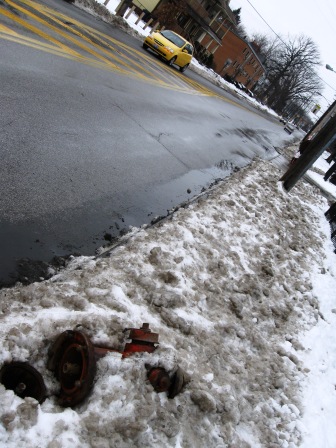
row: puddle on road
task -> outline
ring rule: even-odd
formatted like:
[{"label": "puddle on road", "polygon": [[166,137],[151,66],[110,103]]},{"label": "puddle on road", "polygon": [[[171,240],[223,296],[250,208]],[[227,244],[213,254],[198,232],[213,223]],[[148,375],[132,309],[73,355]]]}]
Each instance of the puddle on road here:
[{"label": "puddle on road", "polygon": [[0,287],[10,286],[19,281],[26,284],[48,278],[66,263],[69,254],[94,256],[98,248],[117,240],[121,235],[127,233],[130,226],[139,227],[144,224],[149,224],[158,217],[164,217],[174,208],[187,201],[207,188],[216,181],[227,177],[238,168],[229,161],[223,160],[213,168],[198,170],[192,170],[181,177],[164,184],[153,186],[144,191],[137,192],[130,197],[124,197],[122,203],[114,202],[113,196],[103,199],[98,203],[91,204],[78,210],[72,210],[71,216],[44,217],[43,222],[35,221],[17,225],[6,223],[1,223]]}]

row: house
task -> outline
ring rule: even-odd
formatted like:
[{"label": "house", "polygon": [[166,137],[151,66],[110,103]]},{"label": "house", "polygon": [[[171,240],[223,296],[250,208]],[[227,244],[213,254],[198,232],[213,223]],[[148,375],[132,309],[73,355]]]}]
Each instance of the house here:
[{"label": "house", "polygon": [[206,36],[202,42],[209,53],[213,54],[213,70],[223,77],[229,77],[241,83],[249,89],[253,88],[260,78],[264,76],[265,72],[265,68],[258,54],[254,45],[238,35],[234,30],[223,26],[225,33],[220,46],[219,46]]}]

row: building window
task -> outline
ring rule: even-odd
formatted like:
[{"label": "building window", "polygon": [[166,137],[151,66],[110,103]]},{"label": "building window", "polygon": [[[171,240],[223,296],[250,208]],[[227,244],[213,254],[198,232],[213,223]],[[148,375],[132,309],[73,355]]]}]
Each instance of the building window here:
[{"label": "building window", "polygon": [[194,24],[191,25],[191,26],[185,29],[185,31],[189,33],[190,35],[191,36],[197,35],[196,34],[199,30],[199,29],[198,25]]},{"label": "building window", "polygon": [[181,13],[180,13],[178,17],[177,18],[177,23],[182,27],[184,27],[187,23],[189,19],[189,17]]}]

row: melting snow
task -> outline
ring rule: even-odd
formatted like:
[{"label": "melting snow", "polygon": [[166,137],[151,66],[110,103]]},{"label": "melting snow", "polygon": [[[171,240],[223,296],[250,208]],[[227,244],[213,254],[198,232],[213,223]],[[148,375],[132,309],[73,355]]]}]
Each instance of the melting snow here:
[{"label": "melting snow", "polygon": [[[73,259],[66,270],[47,281],[0,291],[1,303],[1,364],[13,360],[28,361],[42,373],[50,395],[42,405],[29,398],[23,400],[1,386],[0,439],[3,446],[90,447],[170,446],[175,447],[298,447],[303,440],[303,447],[335,447],[336,431],[333,417],[336,401],[335,291],[336,287],[335,257],[324,213],[329,206],[319,190],[303,181],[290,193],[284,192],[278,181],[281,173],[270,162],[256,161],[249,167],[238,172],[165,221],[151,228],[139,230],[106,257],[81,257]],[[151,328],[160,334],[160,345],[154,354],[142,354],[123,360],[116,354],[109,354],[98,362],[98,371],[93,391],[86,401],[72,410],[59,407],[55,398],[59,385],[46,366],[48,348],[59,334],[80,324],[94,342],[121,349],[123,345],[123,328],[140,326],[148,321]],[[182,393],[171,401],[164,393],[156,394],[146,379],[145,363],[162,366],[172,373],[178,364],[191,379]]]}]

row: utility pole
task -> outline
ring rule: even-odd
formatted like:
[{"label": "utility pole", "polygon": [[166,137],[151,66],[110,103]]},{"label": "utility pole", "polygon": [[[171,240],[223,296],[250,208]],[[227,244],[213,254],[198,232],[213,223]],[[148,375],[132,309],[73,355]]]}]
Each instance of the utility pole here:
[{"label": "utility pole", "polygon": [[300,179],[329,146],[336,142],[336,115],[334,115],[308,144],[295,164],[291,166],[281,179],[286,190],[291,190]]}]

